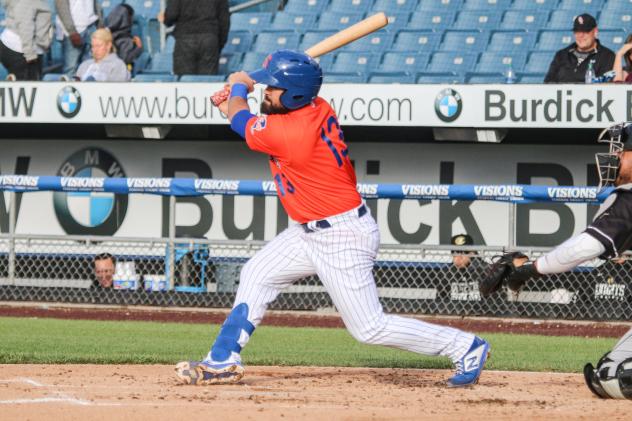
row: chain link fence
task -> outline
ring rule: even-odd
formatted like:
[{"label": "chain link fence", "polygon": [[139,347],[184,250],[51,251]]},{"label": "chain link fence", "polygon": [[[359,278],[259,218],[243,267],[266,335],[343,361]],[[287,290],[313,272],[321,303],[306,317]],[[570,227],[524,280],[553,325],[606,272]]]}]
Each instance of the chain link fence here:
[{"label": "chain link fence", "polygon": [[[0,235],[0,301],[44,301],[78,303],[226,308],[231,306],[239,283],[239,272],[244,263],[263,246],[264,242],[246,241],[211,241],[196,239],[129,239],[102,237],[92,237]],[[517,295],[505,290],[489,298],[480,298],[478,283],[492,257],[504,251],[497,247],[460,247],[460,253],[467,253],[469,263],[462,268],[454,265],[452,250],[447,246],[422,246],[382,245],[373,273],[385,311],[398,313],[606,320],[626,320],[632,309],[630,291],[632,276],[632,260],[602,262],[594,261],[571,272],[540,278],[531,282]],[[320,310],[333,309],[333,304],[317,277],[309,277],[298,281],[280,295],[270,308],[288,310]],[[114,288],[101,288],[95,280],[93,256],[102,253],[111,253],[117,260]],[[533,259],[545,250],[521,249]]]}]

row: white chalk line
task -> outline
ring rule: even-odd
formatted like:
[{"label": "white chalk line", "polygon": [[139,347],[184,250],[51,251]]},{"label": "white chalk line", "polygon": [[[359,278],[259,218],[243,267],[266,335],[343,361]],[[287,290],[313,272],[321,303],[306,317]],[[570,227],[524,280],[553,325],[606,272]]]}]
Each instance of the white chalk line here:
[{"label": "white chalk line", "polygon": [[[62,392],[53,392],[54,396],[39,398],[28,398],[4,400],[0,400],[0,404],[20,404],[43,403],[59,402],[85,406],[93,405],[93,403],[82,399],[78,399]],[[44,388],[53,387],[41,383],[29,378],[22,377],[14,379],[0,380],[0,383],[22,383],[37,387]]]}]

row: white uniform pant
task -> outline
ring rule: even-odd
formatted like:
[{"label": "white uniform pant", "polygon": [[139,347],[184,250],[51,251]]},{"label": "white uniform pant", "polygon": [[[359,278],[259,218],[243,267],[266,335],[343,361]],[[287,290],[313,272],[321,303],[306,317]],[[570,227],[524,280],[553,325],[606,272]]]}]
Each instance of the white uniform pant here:
[{"label": "white uniform pant", "polygon": [[[377,225],[369,212],[359,218],[356,209],[327,219],[333,226],[307,233],[301,225],[293,225],[282,232],[247,262],[241,273],[235,304],[247,303],[249,310],[248,319],[255,327],[260,323],[268,306],[282,290],[301,278],[317,274],[331,298],[350,334],[360,342],[388,346],[428,355],[444,355],[455,361],[461,358],[469,350],[475,335],[452,328],[440,326],[409,318],[385,314],[378,298],[378,293],[372,272],[379,245],[379,233]],[[247,334],[242,333],[239,343],[243,347],[249,339]]]}]

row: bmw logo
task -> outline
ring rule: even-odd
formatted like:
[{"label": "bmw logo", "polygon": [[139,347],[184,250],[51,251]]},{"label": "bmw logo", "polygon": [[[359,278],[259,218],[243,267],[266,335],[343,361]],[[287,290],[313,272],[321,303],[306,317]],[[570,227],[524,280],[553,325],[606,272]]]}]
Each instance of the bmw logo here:
[{"label": "bmw logo", "polygon": [[462,110],[462,99],[460,94],[453,89],[447,87],[438,94],[435,100],[435,112],[438,118],[444,122],[453,122],[458,118]]},{"label": "bmw logo", "polygon": [[77,115],[81,108],[81,96],[78,90],[71,86],[66,86],[58,93],[57,98],[57,106],[58,110],[63,117],[68,118],[72,118]]}]

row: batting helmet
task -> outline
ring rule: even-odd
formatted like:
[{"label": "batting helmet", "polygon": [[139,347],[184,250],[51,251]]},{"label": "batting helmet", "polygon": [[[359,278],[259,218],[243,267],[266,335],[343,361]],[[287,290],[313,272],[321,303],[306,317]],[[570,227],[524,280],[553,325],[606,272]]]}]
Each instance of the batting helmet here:
[{"label": "batting helmet", "polygon": [[595,369],[589,362],[584,368],[584,377],[587,385],[594,394],[602,398],[606,399],[610,398],[615,399],[632,399],[632,357],[618,362],[612,360],[607,352],[600,360]]},{"label": "batting helmet", "polygon": [[252,79],[259,83],[286,90],[280,97],[282,105],[289,109],[297,109],[308,104],[316,98],[322,84],[322,71],[318,63],[312,58],[304,53],[288,50],[278,50],[267,57],[264,61],[262,68],[249,74]]}]

